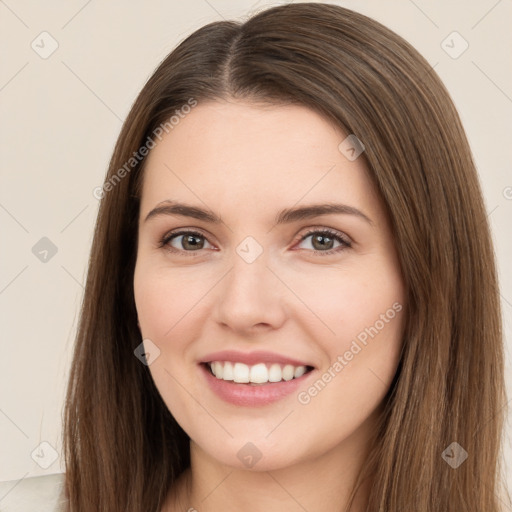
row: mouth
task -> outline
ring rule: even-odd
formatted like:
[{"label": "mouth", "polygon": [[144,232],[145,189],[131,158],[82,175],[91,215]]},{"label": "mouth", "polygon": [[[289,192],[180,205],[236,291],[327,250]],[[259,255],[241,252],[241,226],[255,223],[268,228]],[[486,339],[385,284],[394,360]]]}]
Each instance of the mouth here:
[{"label": "mouth", "polygon": [[217,379],[235,384],[254,386],[262,386],[280,383],[298,379],[314,370],[314,366],[304,365],[298,365],[262,362],[251,365],[239,362],[225,361],[209,361],[200,364],[213,376]]}]

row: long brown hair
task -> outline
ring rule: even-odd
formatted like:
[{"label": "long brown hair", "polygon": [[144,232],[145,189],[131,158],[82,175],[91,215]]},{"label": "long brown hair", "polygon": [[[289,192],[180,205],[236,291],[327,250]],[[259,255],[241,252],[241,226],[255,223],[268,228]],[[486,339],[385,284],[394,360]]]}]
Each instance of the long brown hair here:
[{"label": "long brown hair", "polygon": [[[424,58],[402,38],[370,18],[335,5],[306,3],[272,7],[243,22],[226,21],[210,23],[193,33],[165,58],[139,94],[119,134],[102,191],[64,412],[65,492],[67,512],[158,512],[172,484],[189,464],[189,439],[164,404],[146,367],[133,354],[141,340],[134,303],[133,284],[143,159],[130,160],[183,105],[217,99],[241,99],[273,105],[295,103],[309,107],[364,143],[364,157],[389,214],[407,292],[407,312],[401,361],[386,399],[376,442],[359,478],[373,477],[367,511],[470,512],[499,512],[501,498],[501,446],[506,403],[500,302],[493,250],[477,173],[461,122],[447,91]],[[452,463],[464,449],[468,458],[457,467]]]}]

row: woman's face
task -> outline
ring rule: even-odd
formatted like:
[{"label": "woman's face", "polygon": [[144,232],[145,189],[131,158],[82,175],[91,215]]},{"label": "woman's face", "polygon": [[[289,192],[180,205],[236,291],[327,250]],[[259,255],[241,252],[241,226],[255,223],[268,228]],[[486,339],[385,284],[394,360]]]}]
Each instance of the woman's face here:
[{"label": "woman's face", "polygon": [[[197,105],[173,127],[151,151],[146,164],[140,213],[138,251],[134,278],[135,300],[151,375],[167,407],[204,456],[230,466],[266,470],[281,468],[358,446],[356,441],[366,439],[398,366],[404,315],[404,288],[389,224],[382,204],[368,176],[366,164],[349,138],[312,110],[298,106],[258,107],[242,102],[211,102]],[[309,207],[339,204],[337,212],[319,214]],[[214,362],[214,377],[205,362]]]}]

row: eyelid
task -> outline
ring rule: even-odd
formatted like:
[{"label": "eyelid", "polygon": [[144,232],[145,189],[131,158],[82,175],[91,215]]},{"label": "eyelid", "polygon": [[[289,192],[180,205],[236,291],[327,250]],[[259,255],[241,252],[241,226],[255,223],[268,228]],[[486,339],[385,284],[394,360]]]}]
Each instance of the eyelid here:
[{"label": "eyelid", "polygon": [[342,239],[346,243],[350,245],[353,243],[353,240],[347,235],[343,232],[339,230],[325,226],[313,226],[315,227],[307,228],[306,232],[300,235],[298,241],[301,241],[308,236],[315,233],[327,233]]}]

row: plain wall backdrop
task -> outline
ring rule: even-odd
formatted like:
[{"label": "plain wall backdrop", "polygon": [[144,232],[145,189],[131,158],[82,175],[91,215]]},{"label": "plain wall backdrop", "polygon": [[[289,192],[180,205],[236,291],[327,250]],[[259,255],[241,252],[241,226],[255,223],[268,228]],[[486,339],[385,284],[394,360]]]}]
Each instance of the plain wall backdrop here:
[{"label": "plain wall backdrop", "polygon": [[[102,184],[111,154],[123,121],[141,88],[162,59],[185,37],[208,22],[224,19],[245,19],[251,12],[280,3],[253,0],[127,1],[84,0],[33,2],[26,0],[0,0],[0,79],[1,161],[0,218],[2,229],[2,262],[0,272],[0,307],[2,326],[0,369],[0,482],[65,471],[61,454],[61,416],[93,230],[99,203],[92,191]],[[512,48],[512,3],[508,0],[439,1],[411,0],[331,2],[366,14],[403,36],[428,60],[448,88],[462,118],[480,175],[499,266],[505,332],[509,399],[511,390],[512,250],[512,174],[510,156],[512,129],[512,72],[509,59]],[[508,467],[508,488],[512,489],[511,419],[506,431],[504,456]]]}]

